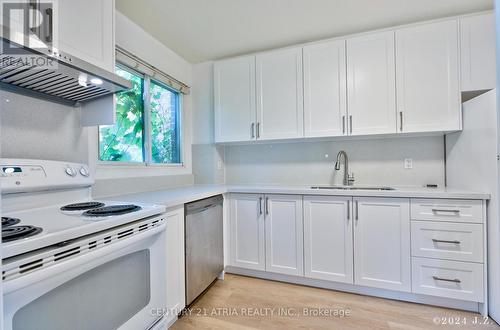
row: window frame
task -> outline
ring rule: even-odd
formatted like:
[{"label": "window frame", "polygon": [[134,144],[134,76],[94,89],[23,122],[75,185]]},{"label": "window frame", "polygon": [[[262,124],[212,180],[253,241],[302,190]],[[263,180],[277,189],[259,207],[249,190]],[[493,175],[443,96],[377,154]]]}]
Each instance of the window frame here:
[{"label": "window frame", "polygon": [[[108,161],[100,159],[100,126],[97,127],[97,165],[105,167],[134,168],[143,168],[147,167],[162,168],[185,168],[184,142],[183,121],[183,100],[181,92],[170,87],[158,80],[156,80],[148,75],[132,68],[126,64],[116,61],[115,66],[139,76],[144,80],[143,84],[144,88],[142,97],[143,105],[143,156],[144,160],[141,162],[119,161]],[[151,121],[150,87],[151,81],[176,94],[176,107],[177,111],[176,122],[176,126],[178,133],[177,146],[179,149],[179,163],[154,163],[152,160],[152,144]]]}]

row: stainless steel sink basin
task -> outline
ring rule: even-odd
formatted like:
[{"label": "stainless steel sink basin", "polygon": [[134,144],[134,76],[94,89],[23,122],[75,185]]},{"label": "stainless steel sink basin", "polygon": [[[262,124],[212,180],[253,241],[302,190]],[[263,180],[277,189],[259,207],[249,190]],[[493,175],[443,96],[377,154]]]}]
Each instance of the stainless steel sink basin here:
[{"label": "stainless steel sink basin", "polygon": [[319,189],[340,190],[362,190],[381,191],[388,191],[395,190],[395,188],[383,186],[312,186],[311,189]]}]

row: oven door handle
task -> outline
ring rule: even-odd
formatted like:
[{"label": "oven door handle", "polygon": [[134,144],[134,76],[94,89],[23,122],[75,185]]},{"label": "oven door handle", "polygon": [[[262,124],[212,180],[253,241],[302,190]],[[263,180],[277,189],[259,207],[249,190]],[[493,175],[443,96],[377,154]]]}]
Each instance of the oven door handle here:
[{"label": "oven door handle", "polygon": [[[21,277],[3,282],[3,293],[7,294],[33,284],[61,274],[68,271],[76,272],[76,276],[77,276],[86,271],[80,271],[81,268],[90,263],[97,260],[101,260],[105,263],[104,257],[117,252],[121,252],[132,246],[132,245],[150,237],[160,234],[161,232],[165,232],[166,224],[163,223],[153,228],[117,242],[93,251],[93,252],[82,255],[43,269],[36,270],[32,273],[21,276]],[[88,268],[91,269],[98,265]]]}]

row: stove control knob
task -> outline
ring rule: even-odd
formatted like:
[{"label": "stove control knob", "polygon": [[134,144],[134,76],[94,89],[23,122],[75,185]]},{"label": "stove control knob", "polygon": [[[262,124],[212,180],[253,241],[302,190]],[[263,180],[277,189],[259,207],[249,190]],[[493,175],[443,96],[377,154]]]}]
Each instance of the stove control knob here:
[{"label": "stove control knob", "polygon": [[72,177],[76,176],[77,175],[77,171],[73,168],[69,166],[67,166],[65,170],[66,174]]},{"label": "stove control knob", "polygon": [[80,173],[83,177],[87,177],[89,176],[89,172],[88,168],[87,168],[84,166],[82,166],[79,171]]}]

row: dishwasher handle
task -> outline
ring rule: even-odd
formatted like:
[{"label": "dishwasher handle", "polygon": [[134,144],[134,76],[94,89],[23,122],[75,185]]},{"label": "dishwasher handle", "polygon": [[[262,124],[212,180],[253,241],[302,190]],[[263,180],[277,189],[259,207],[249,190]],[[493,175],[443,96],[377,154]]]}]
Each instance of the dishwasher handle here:
[{"label": "dishwasher handle", "polygon": [[186,216],[189,215],[199,213],[207,210],[213,207],[220,206],[218,205],[222,206],[223,202],[223,198],[221,194],[216,196],[212,197],[193,202],[186,204],[185,209]]}]

